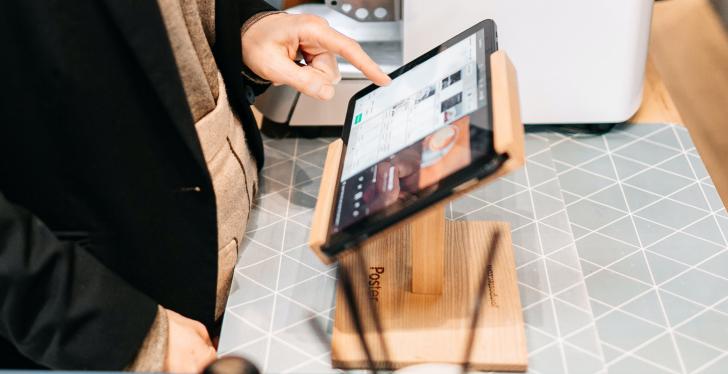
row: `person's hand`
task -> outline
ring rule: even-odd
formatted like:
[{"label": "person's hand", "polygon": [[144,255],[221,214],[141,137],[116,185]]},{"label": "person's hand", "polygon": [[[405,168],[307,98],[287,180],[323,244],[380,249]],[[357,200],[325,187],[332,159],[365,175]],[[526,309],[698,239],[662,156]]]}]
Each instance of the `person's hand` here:
[{"label": "person's hand", "polygon": [[201,373],[205,367],[216,359],[216,351],[211,342],[206,329],[202,324],[172,311],[164,309],[168,318],[169,334],[168,345],[164,368],[165,372],[182,373]]},{"label": "person's hand", "polygon": [[[341,34],[329,26],[323,18],[311,15],[296,15],[280,13],[267,16],[256,22],[245,31],[242,37],[243,61],[252,72],[276,85],[286,84],[305,94],[323,100],[330,100],[334,95],[334,85],[340,81],[341,77],[335,55],[340,55],[361,71],[377,85],[387,85],[391,80],[354,40]],[[306,63],[304,66],[296,62],[297,56],[302,56]]]}]

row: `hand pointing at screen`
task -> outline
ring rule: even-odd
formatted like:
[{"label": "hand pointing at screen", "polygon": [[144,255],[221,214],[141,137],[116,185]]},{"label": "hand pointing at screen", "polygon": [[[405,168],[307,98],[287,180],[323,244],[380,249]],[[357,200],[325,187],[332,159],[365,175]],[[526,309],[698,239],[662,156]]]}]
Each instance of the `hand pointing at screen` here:
[{"label": "hand pointing at screen", "polygon": [[[244,63],[252,72],[276,85],[288,85],[305,94],[323,100],[330,100],[334,95],[334,87],[341,79],[335,55],[343,57],[362,72],[368,79],[380,86],[389,84],[391,80],[365,52],[357,42],[331,28],[323,18],[310,15],[297,15],[278,13],[266,17],[256,22],[243,34],[242,43]],[[302,55],[306,65],[297,63],[296,58]]]}]

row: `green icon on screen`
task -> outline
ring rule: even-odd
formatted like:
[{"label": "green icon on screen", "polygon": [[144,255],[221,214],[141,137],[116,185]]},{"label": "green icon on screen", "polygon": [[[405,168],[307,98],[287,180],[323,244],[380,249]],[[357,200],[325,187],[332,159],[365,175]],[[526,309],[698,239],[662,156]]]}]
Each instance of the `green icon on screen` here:
[{"label": "green icon on screen", "polygon": [[360,123],[362,119],[362,115],[361,113],[357,115],[356,114],[354,121],[354,123],[355,125]]}]

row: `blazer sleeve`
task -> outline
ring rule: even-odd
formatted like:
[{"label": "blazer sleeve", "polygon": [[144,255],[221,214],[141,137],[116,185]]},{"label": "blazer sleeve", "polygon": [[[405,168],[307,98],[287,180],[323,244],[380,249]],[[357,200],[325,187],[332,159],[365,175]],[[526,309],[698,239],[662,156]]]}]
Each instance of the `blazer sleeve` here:
[{"label": "blazer sleeve", "polygon": [[156,315],[158,304],[122,280],[76,243],[60,241],[39,219],[21,207],[11,204],[0,192],[0,335],[17,348],[19,352],[40,364],[53,369],[88,370],[121,370],[133,360]]},{"label": "blazer sleeve", "polygon": [[[278,10],[263,0],[234,0],[239,2],[239,13],[237,30],[241,31],[244,24],[257,14],[264,12],[276,11]],[[243,75],[244,80],[246,85],[251,88],[257,96],[266,90],[270,84],[257,82]],[[240,57],[242,62],[242,54],[241,52]],[[220,1],[224,0],[217,0]]]}]

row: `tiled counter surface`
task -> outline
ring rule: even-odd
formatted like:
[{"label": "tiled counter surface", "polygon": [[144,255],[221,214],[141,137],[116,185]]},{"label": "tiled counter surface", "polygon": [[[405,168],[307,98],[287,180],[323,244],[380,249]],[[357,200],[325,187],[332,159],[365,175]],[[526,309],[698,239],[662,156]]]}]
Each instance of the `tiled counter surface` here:
[{"label": "tiled counter surface", "polygon": [[[688,372],[705,369],[728,373],[728,339],[728,287],[719,287],[728,280],[728,259],[721,230],[728,231],[727,218],[683,129],[664,126],[639,126],[611,133],[607,137],[569,136],[545,132],[527,135],[529,162],[526,169],[452,204],[449,216],[456,219],[499,219],[511,222],[528,338],[531,373],[578,373],[610,371],[615,373]],[[220,354],[240,354],[252,359],[267,372],[329,372],[329,348],[316,339],[307,321],[314,318],[331,330],[335,281],[333,268],[321,265],[305,244],[328,139],[266,140],[267,166],[261,177],[261,197],[248,228],[248,238],[235,275],[220,344]],[[679,212],[680,221],[669,221],[663,211]],[[679,184],[665,175],[682,177]],[[708,241],[697,239],[711,234]]]}]

